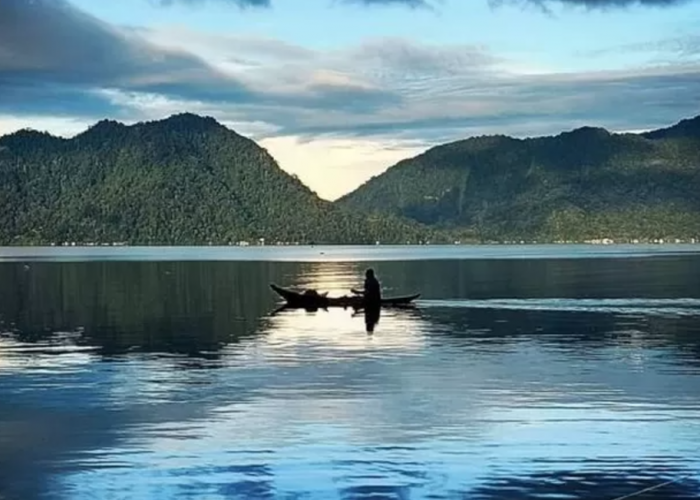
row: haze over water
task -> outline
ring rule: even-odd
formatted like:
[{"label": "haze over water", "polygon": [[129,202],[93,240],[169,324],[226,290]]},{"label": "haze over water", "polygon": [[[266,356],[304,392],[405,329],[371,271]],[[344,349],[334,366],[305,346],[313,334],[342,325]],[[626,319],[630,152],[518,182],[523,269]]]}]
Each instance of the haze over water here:
[{"label": "haze over water", "polygon": [[[700,497],[700,246],[629,247],[503,247],[166,249],[110,248],[0,249],[0,499],[191,498],[222,499],[611,499],[674,480],[634,499],[688,499]],[[384,310],[373,334],[366,333],[363,315],[347,310],[274,312],[278,299],[267,286],[313,287],[337,296],[360,284],[365,267],[374,266],[388,296],[422,292],[414,310]]]}]

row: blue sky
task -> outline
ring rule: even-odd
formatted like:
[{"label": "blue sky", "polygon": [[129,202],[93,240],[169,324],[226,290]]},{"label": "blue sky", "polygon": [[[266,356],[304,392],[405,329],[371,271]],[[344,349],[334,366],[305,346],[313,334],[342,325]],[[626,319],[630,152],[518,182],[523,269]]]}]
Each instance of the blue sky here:
[{"label": "blue sky", "polygon": [[640,130],[663,126],[700,113],[700,1],[662,0],[437,0],[418,7],[415,0],[47,0],[0,0],[0,134],[27,126],[69,136],[106,117],[130,123],[186,111],[209,115],[259,142],[271,152],[285,170],[296,174],[323,197],[333,199],[398,161],[435,144],[481,134],[502,133],[520,136],[551,134],[583,125],[603,126],[613,130]]}]

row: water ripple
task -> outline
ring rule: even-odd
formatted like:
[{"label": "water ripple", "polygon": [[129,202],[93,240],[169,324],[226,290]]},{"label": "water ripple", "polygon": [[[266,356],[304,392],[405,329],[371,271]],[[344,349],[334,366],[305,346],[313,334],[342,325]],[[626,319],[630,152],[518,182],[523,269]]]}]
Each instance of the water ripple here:
[{"label": "water ripple", "polygon": [[476,300],[459,299],[449,300],[422,300],[417,303],[422,307],[490,309],[500,309],[546,311],[581,312],[610,313],[640,316],[700,316],[700,299],[696,298],[655,299],[641,298],[630,298],[618,299],[612,298],[600,299],[549,298],[551,299],[498,299]]},{"label": "water ripple", "polygon": [[[616,271],[622,263],[541,263],[531,272],[532,263],[382,263],[380,274],[390,290],[425,289],[425,299],[412,311],[383,311],[375,332],[366,333],[363,318],[344,310],[271,314],[275,299],[264,286],[270,280],[343,293],[361,277],[362,266],[349,264],[189,263],[32,264],[28,270],[0,266],[0,309],[7,333],[0,335],[0,497],[61,500],[116,498],[307,499],[610,499],[669,481],[677,480],[638,498],[676,500],[700,497],[700,343],[697,336],[700,298],[691,298],[696,284],[689,261],[656,263],[651,278],[645,260],[625,267],[624,278],[641,277],[631,292]],[[606,283],[628,298],[590,298],[611,292]],[[581,277],[593,268],[598,274],[592,285]],[[652,294],[682,298],[643,298],[653,280]],[[587,298],[526,298],[570,295]],[[243,294],[231,284],[247,283]]]}]

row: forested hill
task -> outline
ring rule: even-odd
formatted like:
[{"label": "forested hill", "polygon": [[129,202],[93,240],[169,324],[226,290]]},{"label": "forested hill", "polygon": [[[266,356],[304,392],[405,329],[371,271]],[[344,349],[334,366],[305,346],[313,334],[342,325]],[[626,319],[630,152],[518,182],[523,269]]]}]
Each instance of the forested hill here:
[{"label": "forested hill", "polygon": [[337,243],[412,242],[435,238],[433,232],[413,223],[405,223],[392,217],[368,217],[347,212],[319,198],[298,180],[281,170],[271,156],[254,142],[228,129],[212,119],[181,113],[164,120],[127,126],[113,121],[102,121],[74,138],[64,139],[33,131],[22,131],[0,138],[0,244],[102,243],[121,242],[132,244],[225,244],[265,238],[267,242]]},{"label": "forested hill", "polygon": [[437,146],[416,157],[402,161],[339,200],[338,205],[350,209],[360,209],[406,217],[436,227],[460,227],[483,239],[526,239],[578,241],[601,238],[633,239],[684,238],[700,237],[700,116],[667,128],[641,134],[613,134],[601,128],[586,127],[548,137],[517,139],[505,136],[481,136]]}]

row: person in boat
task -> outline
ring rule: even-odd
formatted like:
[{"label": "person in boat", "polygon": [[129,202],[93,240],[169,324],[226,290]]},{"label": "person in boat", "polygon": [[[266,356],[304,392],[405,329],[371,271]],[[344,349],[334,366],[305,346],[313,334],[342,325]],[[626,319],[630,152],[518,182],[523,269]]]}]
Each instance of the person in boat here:
[{"label": "person in boat", "polygon": [[363,295],[365,299],[365,303],[368,305],[374,305],[379,306],[381,302],[381,285],[376,277],[373,268],[366,269],[365,276],[364,289],[361,291],[353,290],[353,292]]}]

